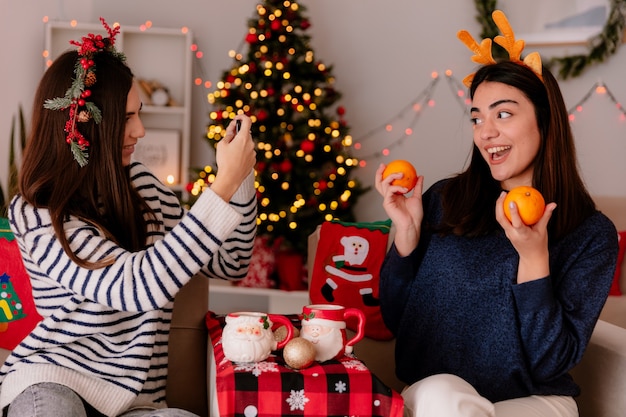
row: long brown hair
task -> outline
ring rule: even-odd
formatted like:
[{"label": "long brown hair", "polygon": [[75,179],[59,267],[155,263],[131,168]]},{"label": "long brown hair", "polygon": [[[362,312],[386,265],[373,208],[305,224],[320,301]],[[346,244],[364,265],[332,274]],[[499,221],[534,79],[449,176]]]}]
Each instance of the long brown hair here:
[{"label": "long brown hair", "polygon": [[71,214],[94,225],[108,237],[127,250],[134,251],[145,248],[148,231],[144,213],[154,214],[131,184],[128,169],[122,165],[122,152],[126,119],[126,109],[127,97],[133,81],[133,73],[119,57],[109,52],[100,52],[94,55],[97,81],[91,88],[92,93],[90,100],[101,110],[102,120],[98,125],[92,120],[78,124],[81,132],[89,142],[89,163],[81,168],[75,160],[65,138],[64,126],[69,117],[68,110],[60,111],[44,109],[44,102],[48,99],[64,96],[67,89],[71,84],[78,55],[76,51],[68,51],[55,60],[42,77],[35,96],[31,131],[20,172],[19,184],[21,196],[32,205],[49,210],[55,232],[65,251],[77,264],[92,269],[107,265],[111,260],[93,263],[78,258],[71,249],[64,231],[64,222]]},{"label": "long brown hair", "polygon": [[[481,83],[487,81],[503,83],[520,90],[533,103],[541,138],[540,148],[534,162],[533,179],[533,186],[541,192],[547,202],[556,202],[558,206],[550,219],[549,230],[554,238],[559,239],[574,229],[595,211],[595,205],[579,173],[574,140],[569,123],[569,116],[558,83],[548,69],[543,68],[543,82],[526,66],[507,61],[483,66],[476,72],[469,90],[472,99],[477,88]],[[470,236],[478,236],[500,229],[494,214],[495,202],[501,191],[500,184],[491,175],[488,165],[474,144],[472,151],[470,162],[466,170],[452,178],[443,189],[444,214],[442,222],[438,227],[441,231]]]}]

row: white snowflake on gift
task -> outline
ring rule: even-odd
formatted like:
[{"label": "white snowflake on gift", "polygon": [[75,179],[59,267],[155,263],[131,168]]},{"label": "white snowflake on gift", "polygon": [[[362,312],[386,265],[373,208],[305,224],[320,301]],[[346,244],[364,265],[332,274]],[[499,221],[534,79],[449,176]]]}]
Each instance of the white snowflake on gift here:
[{"label": "white snowflake on gift", "polygon": [[306,404],[310,400],[305,396],[304,389],[299,391],[291,390],[290,395],[286,400],[290,407],[290,411],[299,410],[303,411]]},{"label": "white snowflake on gift", "polygon": [[263,362],[251,363],[237,363],[234,367],[235,371],[251,372],[255,377],[259,377],[263,372],[279,372],[276,362],[271,362],[261,361]]},{"label": "white snowflake on gift", "polygon": [[367,371],[368,369],[364,364],[364,363],[358,360],[350,360],[346,361],[343,361],[342,363],[346,369],[354,369],[360,371]]},{"label": "white snowflake on gift", "polygon": [[347,384],[343,381],[337,381],[339,382],[335,383],[335,391],[339,393],[343,393],[343,392],[347,391]]}]

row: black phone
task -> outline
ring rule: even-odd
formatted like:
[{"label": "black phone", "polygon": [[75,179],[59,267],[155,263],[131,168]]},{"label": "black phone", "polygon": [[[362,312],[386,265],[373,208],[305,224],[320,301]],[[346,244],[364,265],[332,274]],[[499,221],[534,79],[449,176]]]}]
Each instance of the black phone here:
[{"label": "black phone", "polygon": [[241,120],[236,120],[236,132],[235,134],[239,133],[241,126]]}]

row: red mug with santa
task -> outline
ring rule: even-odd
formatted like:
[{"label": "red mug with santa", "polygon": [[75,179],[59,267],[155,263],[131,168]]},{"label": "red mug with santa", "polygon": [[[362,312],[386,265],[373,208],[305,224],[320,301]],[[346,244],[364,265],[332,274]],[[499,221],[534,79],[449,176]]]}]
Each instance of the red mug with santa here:
[{"label": "red mug with santa", "polygon": [[[232,362],[243,363],[261,362],[268,358],[272,351],[283,348],[294,336],[294,326],[287,317],[281,315],[258,312],[233,312],[226,316],[221,340],[224,356]],[[287,335],[280,343],[274,338],[273,327],[275,323],[283,324],[287,330]]]},{"label": "red mug with santa", "polygon": [[[303,307],[300,336],[309,341],[314,345],[316,353],[315,360],[321,362],[342,357],[343,355],[352,353],[353,346],[364,337],[365,315],[361,310],[354,308],[347,308],[341,305],[325,304],[311,304]],[[354,317],[357,321],[357,330],[355,335],[349,340],[347,340],[346,331],[346,320]]]}]

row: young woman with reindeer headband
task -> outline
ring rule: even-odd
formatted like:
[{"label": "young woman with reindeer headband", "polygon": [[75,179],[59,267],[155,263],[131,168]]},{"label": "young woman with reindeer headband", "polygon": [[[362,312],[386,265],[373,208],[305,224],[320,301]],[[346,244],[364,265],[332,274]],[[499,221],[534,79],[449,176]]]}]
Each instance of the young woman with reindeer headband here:
[{"label": "young woman with reindeer headband", "polygon": [[216,158],[219,170],[213,183],[186,213],[175,195],[140,163],[131,160],[135,144],[146,134],[140,117],[142,104],[130,70],[113,46],[119,27],[111,28],[101,18],[109,37],[90,34],[74,44],[79,48],[62,54],[44,73],[35,98],[31,133],[20,172],[19,193],[11,202],[9,218],[32,284],[35,303],[44,320],[15,348],[0,370],[0,408],[7,416],[193,416],[187,411],[167,408],[165,396],[169,334],[174,296],[196,273],[215,278],[238,280],[246,276],[256,230],[256,197],[254,187],[255,146],[250,135],[250,119],[242,115],[235,117],[243,126],[238,134],[232,122],[217,149]]},{"label": "young woman with reindeer headband", "polygon": [[[381,271],[380,299],[383,318],[396,337],[396,375],[405,382],[405,416],[574,417],[579,415],[574,398],[580,389],[568,373],[581,360],[611,286],[617,255],[617,233],[611,221],[597,210],[578,172],[575,149],[567,112],[558,84],[536,53],[521,59],[524,42],[516,39],[503,12],[495,11],[492,17],[503,34],[494,40],[508,51],[511,59],[497,63],[492,56],[490,38],[478,44],[465,30],[458,37],[476,54],[472,59],[482,66],[465,80],[470,92],[474,143],[470,163],[462,173],[436,183],[422,195],[423,177],[419,178],[415,192],[408,197],[401,194],[408,190],[390,183],[403,174],[394,174],[382,179],[383,164],[376,173],[376,188],[383,197],[383,207],[398,229]],[[538,223],[525,226],[515,205],[510,205],[511,221],[506,218],[503,205],[507,191],[519,186],[531,186],[540,191],[548,203]]]}]

